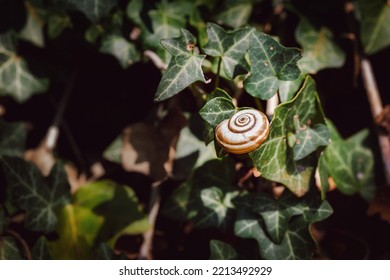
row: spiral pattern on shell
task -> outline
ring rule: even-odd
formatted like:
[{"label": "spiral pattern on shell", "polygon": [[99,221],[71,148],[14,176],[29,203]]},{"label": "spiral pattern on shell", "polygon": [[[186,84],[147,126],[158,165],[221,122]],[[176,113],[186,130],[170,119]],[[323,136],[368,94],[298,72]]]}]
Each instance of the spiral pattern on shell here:
[{"label": "spiral pattern on shell", "polygon": [[269,122],[265,114],[255,109],[246,109],[236,112],[230,119],[222,121],[216,128],[215,135],[217,141],[223,149],[230,153],[237,154],[242,154],[250,152],[259,147],[266,139],[269,133]]}]

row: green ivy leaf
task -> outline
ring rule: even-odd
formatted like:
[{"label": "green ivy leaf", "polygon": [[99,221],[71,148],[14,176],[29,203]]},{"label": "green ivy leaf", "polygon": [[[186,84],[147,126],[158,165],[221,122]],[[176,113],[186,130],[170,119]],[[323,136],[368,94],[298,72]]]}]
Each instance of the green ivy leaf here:
[{"label": "green ivy leaf", "polygon": [[32,6],[29,2],[25,2],[26,9],[27,13],[27,17],[25,25],[19,33],[20,37],[30,42],[39,47],[44,47],[45,42],[44,39],[43,29],[45,21],[45,12]]},{"label": "green ivy leaf", "polygon": [[303,73],[307,73],[314,74],[323,69],[330,68],[337,68],[343,66],[345,61],[345,54],[337,45],[334,41],[332,32],[327,27],[321,27],[318,31],[306,18],[302,18],[295,32],[296,39],[303,48],[303,58],[297,63]]},{"label": "green ivy leaf", "polygon": [[248,0],[227,0],[229,1],[224,1],[224,5],[221,6],[220,11],[215,18],[218,24],[224,24],[230,27],[235,28],[241,27],[247,24],[252,11],[252,1]]},{"label": "green ivy leaf", "polygon": [[321,146],[327,146],[329,143],[329,131],[326,125],[320,123],[311,128],[305,125],[302,126],[297,129],[295,135],[295,144],[293,150],[294,155],[293,157],[295,161],[302,159],[318,149]]},{"label": "green ivy leaf", "polygon": [[20,260],[24,259],[24,258],[16,242],[13,237],[7,236],[0,236],[0,260]]},{"label": "green ivy leaf", "polygon": [[15,45],[13,33],[7,33],[3,35],[0,35],[0,95],[11,95],[17,102],[24,102],[28,99],[35,93],[43,92],[47,90],[48,82],[46,79],[37,79],[29,70],[26,62],[24,59],[17,55]]},{"label": "green ivy leaf", "polygon": [[250,94],[255,97],[263,99],[269,99],[276,93],[279,87],[279,81],[293,81],[299,77],[300,71],[297,65],[297,61],[302,57],[300,50],[293,48],[287,48],[281,45],[270,36],[260,32],[254,32],[250,39],[249,58],[251,66],[251,75],[244,82],[245,89]]},{"label": "green ivy leaf", "polygon": [[51,260],[53,259],[52,256],[47,239],[43,236],[41,236],[34,245],[32,249],[32,259],[35,260]]},{"label": "green ivy leaf", "polygon": [[238,256],[236,250],[230,245],[224,242],[217,240],[211,240],[210,243],[210,260],[234,260],[238,258]]},{"label": "green ivy leaf", "polygon": [[97,215],[90,209],[76,205],[69,204],[59,210],[58,217],[59,220],[56,231],[60,238],[49,242],[49,247],[52,253],[54,259],[67,259],[71,260],[91,259],[94,242],[100,228],[103,223],[103,217]]},{"label": "green ivy leaf", "polygon": [[26,129],[24,124],[20,123],[7,123],[1,120],[0,121],[0,156],[5,156],[3,155],[9,156],[22,157],[25,149],[25,145],[27,134]]},{"label": "green ivy leaf", "polygon": [[157,52],[166,64],[171,60],[171,56],[165,49],[161,47],[160,43],[161,39],[174,38],[182,35],[181,29],[185,28],[187,21],[186,17],[191,10],[191,3],[184,1],[177,1],[173,2],[163,1],[157,4],[155,10],[150,10],[148,14],[150,18],[152,25],[152,33],[144,26],[143,30],[147,34],[145,38],[147,44],[157,51]]},{"label": "green ivy leaf", "polygon": [[221,75],[226,75],[230,79],[232,79],[239,74],[245,73],[248,67],[247,63],[244,57],[247,52],[249,45],[249,39],[252,35],[253,29],[247,28],[227,32],[221,27],[212,23],[208,23],[207,28],[208,42],[203,49],[206,54],[215,57],[219,57],[221,60]]},{"label": "green ivy leaf", "polygon": [[121,36],[117,35],[108,35],[103,38],[101,43],[100,52],[109,54],[113,55],[124,69],[128,68],[131,65],[139,60],[140,56],[136,49],[134,45]]},{"label": "green ivy leaf", "polygon": [[53,12],[49,13],[47,21],[47,29],[48,35],[50,39],[54,39],[60,36],[65,29],[68,28],[72,27],[72,23],[71,18],[67,13],[59,11],[60,12]]},{"label": "green ivy leaf", "polygon": [[143,211],[141,206],[135,193],[132,189],[126,186],[119,185],[109,180],[104,180],[88,184],[80,188],[74,196],[75,204],[91,210],[98,216],[103,218],[103,223],[99,229],[96,242],[99,243],[109,241],[113,244],[122,234],[140,234],[145,232],[149,227],[147,217]]},{"label": "green ivy leaf", "polygon": [[390,6],[387,1],[381,0],[373,0],[369,1],[363,0],[356,0],[359,10],[361,16],[360,23],[361,38],[364,48],[365,52],[368,54],[373,54],[381,50],[382,50],[390,45]]},{"label": "green ivy leaf", "polygon": [[277,107],[272,121],[268,138],[259,148],[249,154],[252,159],[254,164],[263,177],[283,184],[298,196],[302,196],[308,191],[316,163],[315,155],[310,155],[295,162],[293,149],[288,145],[287,140],[289,134],[295,132],[295,128],[294,119],[299,119],[299,123],[312,127],[325,122],[322,110],[319,103],[314,81],[309,75],[302,88],[293,100],[282,104]]},{"label": "green ivy leaf", "polygon": [[266,230],[274,243],[281,243],[288,229],[289,222],[293,216],[302,215],[305,221],[310,223],[322,220],[326,218],[332,214],[332,210],[328,202],[322,201],[316,197],[318,195],[312,192],[302,199],[299,199],[288,191],[285,191],[282,196],[278,199],[266,194],[257,195],[253,198],[252,211],[259,214],[263,219]]},{"label": "green ivy leaf", "polygon": [[177,180],[182,180],[187,179],[191,172],[195,169],[203,164],[209,160],[216,158],[215,150],[212,144],[205,145],[204,141],[195,136],[193,132],[187,127],[184,127],[181,131],[179,137],[176,147],[175,159],[173,169],[173,177]]},{"label": "green ivy leaf", "polygon": [[374,156],[372,151],[364,146],[363,143],[369,134],[368,130],[364,130],[354,135],[346,140],[342,139],[338,134],[336,130],[331,123],[327,123],[332,132],[331,144],[326,148],[324,156],[329,174],[335,182],[338,189],[343,193],[351,195],[352,194],[358,193],[367,200],[371,200],[374,196],[376,188],[374,177]]},{"label": "green ivy leaf", "polygon": [[295,95],[301,87],[304,81],[306,76],[302,73],[301,73],[298,78],[292,81],[279,81],[279,95],[281,103],[283,103],[291,100]]},{"label": "green ivy leaf", "polygon": [[68,3],[73,7],[81,12],[85,14],[85,15],[91,22],[96,23],[100,21],[103,18],[108,15],[112,8],[118,4],[118,0],[68,0]]},{"label": "green ivy leaf", "polygon": [[29,230],[48,232],[53,231],[57,223],[56,210],[67,202],[69,198],[69,186],[67,182],[67,177],[61,164],[57,163],[52,169],[49,176],[46,180],[38,169],[34,165],[19,158],[2,156],[0,159],[11,194],[13,202],[16,206],[26,211],[26,226]]},{"label": "green ivy leaf", "polygon": [[[172,219],[182,221],[192,220],[200,226],[207,227],[217,226],[217,223],[211,223],[212,219],[221,221],[220,226],[229,229],[231,220],[223,221],[223,212],[228,214],[227,218],[231,218],[231,211],[227,208],[232,208],[231,200],[236,194],[232,188],[234,185],[234,167],[233,162],[227,159],[220,160],[214,159],[206,162],[195,170],[188,179],[177,188],[169,198],[163,209],[164,214]],[[220,211],[216,212],[211,208],[204,207],[206,205],[213,205],[218,206]],[[211,200],[207,200],[207,195],[212,195]],[[202,190],[206,190],[201,198]]]},{"label": "green ivy leaf", "polygon": [[202,228],[216,227],[224,231],[228,230],[234,219],[234,214],[233,210],[235,207],[232,201],[239,195],[239,192],[229,188],[225,189],[219,187],[213,186],[213,187],[202,189],[200,192],[200,198],[203,204],[203,205],[199,214],[195,219],[195,226]]},{"label": "green ivy leaf", "polygon": [[156,92],[155,101],[162,101],[178,93],[196,81],[201,81],[206,82],[201,66],[205,55],[200,55],[196,54],[191,50],[194,48],[195,38],[189,31],[182,29],[180,38],[167,39],[162,41],[163,46],[169,51],[170,51],[173,56],[167,70],[164,73]]},{"label": "green ivy leaf", "polygon": [[224,120],[230,118],[236,111],[236,109],[234,105],[231,100],[224,97],[216,97],[207,102],[201,109],[199,112],[202,118],[206,121],[212,126],[215,127]]},{"label": "green ivy leaf", "polygon": [[[307,198],[299,199],[290,195],[284,196],[281,201],[268,197],[263,197],[263,194],[259,194],[254,198],[249,196],[243,197],[237,206],[237,216],[235,226],[235,234],[240,237],[245,238],[254,238],[258,243],[260,254],[264,259],[311,259],[316,248],[315,244],[310,234],[309,229],[310,223],[327,218],[332,212],[330,205],[326,201],[322,201],[309,194]],[[271,235],[272,239],[268,236]]]}]

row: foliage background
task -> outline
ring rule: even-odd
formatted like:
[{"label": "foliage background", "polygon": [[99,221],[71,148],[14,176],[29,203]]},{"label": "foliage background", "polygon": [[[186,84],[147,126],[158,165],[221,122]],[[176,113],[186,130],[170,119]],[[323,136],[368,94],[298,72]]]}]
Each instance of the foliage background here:
[{"label": "foliage background", "polygon": [[[385,182],[375,136],[376,132],[355,58],[362,50],[367,54],[372,64],[383,103],[390,104],[388,76],[390,11],[387,1],[354,1],[356,12],[352,17],[345,13],[345,1],[196,1],[196,13],[190,15],[187,1],[144,1],[128,1],[102,0],[98,1],[48,0],[11,1],[1,0],[0,5],[0,98],[2,118],[0,137],[2,169],[0,185],[0,258],[128,258],[149,257],[151,252],[143,253],[145,234],[149,229],[147,214],[157,181],[163,210],[159,212],[155,224],[152,257],[159,259],[193,259],[215,257],[215,249],[232,245],[242,258],[260,257],[253,249],[254,240],[239,238],[220,229],[194,227],[194,222],[175,221],[163,212],[168,212],[173,193],[185,179],[180,174],[188,175],[192,166],[176,164],[176,176],[167,177],[163,162],[174,168],[167,154],[168,148],[180,130],[183,137],[190,137],[184,116],[197,115],[200,105],[189,89],[175,96],[173,102],[155,103],[154,99],[162,72],[143,51],[152,49],[165,64],[171,58],[160,43],[160,39],[180,36],[180,28],[187,28],[198,36],[199,45],[204,48],[206,23],[210,21],[223,25],[226,30],[249,24],[261,31],[278,37],[283,46],[302,48],[305,43],[310,50],[310,24],[322,31],[321,36],[331,39],[323,57],[303,58],[300,67],[313,75],[325,114],[334,124],[344,140],[367,127],[370,135],[363,145],[372,151],[372,175],[376,187],[377,199],[367,201],[355,193],[347,194],[336,189],[327,193],[326,197],[333,209],[333,215],[313,228],[312,233],[319,246],[314,257],[337,259],[388,259],[390,252],[388,213],[388,191],[380,188]],[[120,135],[126,140],[137,134],[140,141],[131,143],[134,148],[126,150],[128,159],[138,156],[139,162],[130,160],[130,165],[122,161]],[[55,150],[48,149],[44,140],[52,125],[61,127]],[[198,160],[199,167],[208,159],[203,143],[191,137],[187,142],[207,156]],[[21,198],[36,188],[41,198],[10,200],[14,189]],[[239,101],[241,107],[258,105],[250,95],[244,93]],[[201,130],[200,118],[192,117],[188,125],[191,131]],[[361,38],[361,46],[349,37],[355,27]],[[165,114],[173,114],[157,126],[152,126]],[[212,82],[201,86],[207,93],[213,90]],[[27,189],[15,187],[23,180],[32,188]],[[373,38],[372,24],[379,27],[379,35]],[[232,85],[221,76],[221,85],[228,89]],[[360,146],[358,139],[345,144]],[[243,169],[237,172],[238,179],[246,174]],[[205,76],[216,81],[210,70]],[[176,113],[175,102],[184,114]],[[159,142],[162,132],[166,144]],[[142,166],[142,156],[149,162]],[[59,160],[53,169],[54,158]],[[69,183],[73,193],[68,193]],[[278,255],[269,258],[282,258]]]}]

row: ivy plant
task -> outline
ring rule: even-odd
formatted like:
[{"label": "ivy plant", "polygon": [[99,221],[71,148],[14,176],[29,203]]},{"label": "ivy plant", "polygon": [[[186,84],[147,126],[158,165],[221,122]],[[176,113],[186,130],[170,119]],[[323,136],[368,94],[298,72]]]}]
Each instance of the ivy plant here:
[{"label": "ivy plant", "polygon": [[[342,68],[354,57],[356,80],[361,61],[368,61],[371,55],[383,53],[390,45],[390,7],[385,0],[361,0],[347,1],[351,10],[323,0],[314,1],[316,5],[300,4],[295,1],[245,0],[160,0],[154,1],[128,0],[24,0],[0,7],[0,259],[97,259],[152,258],[162,248],[152,249],[153,238],[164,238],[162,249],[172,238],[162,224],[172,222],[190,232],[219,233],[210,237],[205,245],[209,259],[312,259],[322,246],[312,233],[317,223],[326,220],[334,213],[327,193],[334,189],[345,197],[359,196],[369,204],[375,196],[378,183],[375,173],[378,168],[376,150],[366,145],[370,133],[367,128],[347,135],[328,118],[326,101],[335,97],[319,88],[321,73]],[[123,95],[132,100],[122,122],[128,126],[103,143],[107,147],[86,164],[88,155],[79,148],[68,122],[73,108],[64,108],[81,92],[73,89],[81,84],[84,58],[91,55],[110,62],[123,84],[135,83],[144,85],[128,92],[117,87],[122,102]],[[266,114],[270,125],[266,140],[251,152],[239,155],[229,154],[218,143],[214,133],[218,125],[243,109],[255,109]],[[53,120],[34,152],[39,156],[29,156],[35,140],[31,136],[38,121],[23,114],[24,109],[41,100],[54,107]],[[140,108],[147,116],[129,119],[136,100],[147,95],[147,85],[158,75],[149,108]],[[336,28],[329,18],[330,11],[345,15],[348,25]],[[88,168],[98,158],[107,173],[97,175]],[[115,123],[107,115],[107,124],[99,126],[100,140]],[[139,66],[152,68],[156,72],[137,77]],[[139,175],[133,185],[123,181],[135,173]],[[114,94],[107,92],[104,103],[109,107]],[[91,90],[87,107],[94,107],[94,94]],[[129,253],[128,239],[132,241],[137,252]],[[58,140],[52,137],[53,127],[61,132]],[[76,166],[78,176],[71,175],[70,166]],[[162,227],[160,236],[153,231],[158,225]],[[345,37],[353,38],[346,48]],[[73,148],[74,158],[65,152]],[[173,248],[182,248],[179,239]],[[65,88],[63,95],[58,101],[59,92]],[[48,160],[50,168],[41,164]]]}]

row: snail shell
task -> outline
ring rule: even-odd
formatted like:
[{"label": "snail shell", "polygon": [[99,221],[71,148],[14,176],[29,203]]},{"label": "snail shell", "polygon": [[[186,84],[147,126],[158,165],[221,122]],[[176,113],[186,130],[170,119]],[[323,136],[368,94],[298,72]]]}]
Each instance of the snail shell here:
[{"label": "snail shell", "polygon": [[259,147],[266,139],[269,133],[269,122],[265,114],[255,109],[244,109],[232,115],[230,119],[222,121],[216,128],[215,133],[215,138],[222,148],[226,151],[233,154],[244,154],[252,151]]}]

